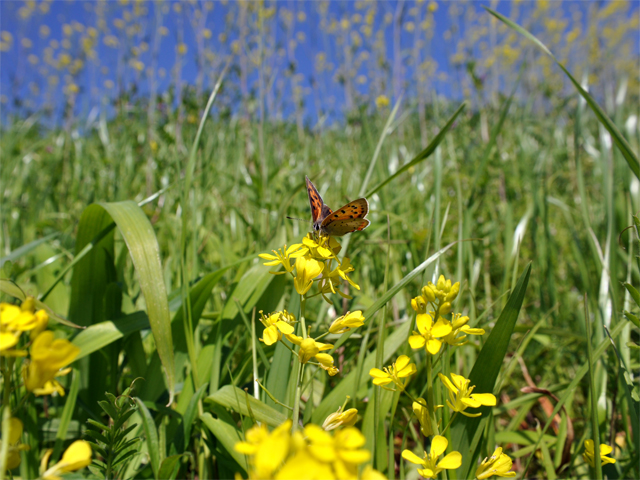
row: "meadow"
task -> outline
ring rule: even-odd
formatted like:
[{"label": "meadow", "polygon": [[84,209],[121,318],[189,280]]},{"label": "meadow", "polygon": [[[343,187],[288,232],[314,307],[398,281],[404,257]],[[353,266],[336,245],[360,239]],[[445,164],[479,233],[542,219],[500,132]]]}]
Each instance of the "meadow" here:
[{"label": "meadow", "polygon": [[[589,16],[566,21],[558,4],[502,14],[465,3],[407,2],[407,14],[389,18],[381,4],[364,2],[351,14],[317,6],[331,48],[314,62],[316,84],[309,83],[269,34],[269,24],[302,43],[294,25],[310,21],[309,4],[231,3],[226,7],[245,22],[228,29],[229,38],[211,34],[196,2],[174,3],[165,11],[146,3],[122,3],[119,11],[96,8],[95,25],[60,27],[69,49],[62,42],[37,61],[36,89],[26,83],[3,89],[0,180],[2,184],[0,368],[2,375],[0,478],[360,478],[364,479],[471,478],[640,478],[639,386],[640,276],[640,187],[638,110],[637,27],[617,1],[591,8]],[[188,22],[174,26],[180,40],[190,24],[201,46],[193,52],[178,40],[168,88],[161,92],[153,38],[130,27],[148,6],[159,16],[185,13]],[[369,202],[368,227],[341,237],[313,233],[306,175],[332,210],[364,196]],[[461,23],[446,31],[459,41],[449,53],[456,67],[447,78],[424,53],[441,45],[428,35],[438,9],[450,6]],[[357,25],[402,30],[404,69],[397,66],[387,44]],[[104,58],[92,49],[113,49],[119,76],[97,80]],[[195,83],[186,82],[181,71],[190,52],[201,61]],[[25,2],[16,15],[30,21],[47,3]],[[2,52],[30,44],[2,33]],[[96,116],[81,107],[95,96],[105,108]],[[444,82],[453,85],[451,96],[433,93]],[[238,35],[250,38],[245,46],[232,46]],[[140,21],[147,33],[161,30]]]}]

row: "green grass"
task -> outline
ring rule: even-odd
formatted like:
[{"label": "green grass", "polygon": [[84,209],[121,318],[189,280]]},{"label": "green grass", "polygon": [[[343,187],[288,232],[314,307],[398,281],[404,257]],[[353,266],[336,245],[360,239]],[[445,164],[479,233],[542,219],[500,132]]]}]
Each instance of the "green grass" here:
[{"label": "green grass", "polygon": [[[303,177],[308,174],[331,207],[370,191],[371,227],[348,238],[348,251],[360,289],[350,301],[335,300],[331,308],[316,297],[306,304],[306,320],[313,334],[322,333],[335,317],[349,310],[371,310],[369,321],[341,344],[341,372],[336,378],[317,373],[303,389],[314,401],[305,401],[301,419],[318,423],[343,403],[346,393],[364,418],[361,428],[374,430],[372,403],[377,405],[376,467],[393,477],[386,448],[396,440],[413,446],[407,418],[408,398],[377,397],[367,376],[370,366],[387,365],[403,352],[423,366],[424,352],[411,352],[405,341],[415,317],[409,303],[424,284],[441,273],[463,284],[454,309],[470,316],[470,324],[492,332],[513,288],[524,295],[494,391],[500,403],[484,418],[482,438],[469,439],[482,459],[492,453],[496,442],[516,458],[519,475],[554,477],[570,418],[576,433],[569,463],[559,478],[589,478],[580,453],[596,422],[602,443],[613,444],[615,434],[623,435],[627,446],[613,453],[619,463],[604,468],[605,475],[638,476],[637,402],[620,371],[638,374],[638,357],[626,344],[639,338],[621,311],[637,312],[623,283],[639,286],[637,231],[627,230],[639,205],[637,182],[627,160],[607,137],[607,133],[577,95],[541,110],[502,98],[500,105],[464,109],[431,156],[394,175],[423,150],[417,114],[412,111],[385,130],[389,112],[353,115],[345,125],[299,136],[294,124],[264,123],[264,147],[260,144],[258,124],[234,118],[207,120],[193,157],[179,149],[171,133],[174,116],[165,117],[156,128],[157,150],[150,149],[144,110],[118,116],[80,135],[64,130],[40,131],[37,125],[15,120],[2,131],[2,240],[4,275],[32,296],[49,292],[44,301],[54,312],[84,327],[111,320],[79,334],[69,327],[56,327],[88,348],[86,356],[74,364],[80,385],[72,420],[63,439],[78,438],[86,418],[100,418],[99,402],[106,391],[118,395],[140,376],[133,391],[141,407],[134,434],[153,439],[151,465],[145,456],[135,457],[126,475],[149,479],[160,471],[191,477],[196,470],[202,478],[227,477],[247,467],[232,449],[235,437],[255,419],[289,414],[261,392],[263,403],[248,409],[242,388],[253,394],[252,338],[248,330],[254,310],[299,309],[299,299],[286,277],[270,275],[255,254],[301,241],[308,223],[287,220],[286,216],[309,218]],[[258,378],[279,400],[290,405],[297,367],[289,363],[286,349],[258,345]],[[522,366],[538,387],[553,391],[564,405],[562,426],[546,429],[549,418],[537,396],[519,392],[526,384]],[[487,336],[451,353],[452,363],[463,376],[475,375]],[[440,102],[429,106],[428,116],[432,141],[459,105]],[[51,399],[45,419],[41,397],[31,402],[33,423],[59,418],[69,397]],[[623,102],[610,112],[633,152],[638,150],[638,132],[625,132],[623,124],[635,111]],[[436,251],[460,239],[394,295],[386,294]],[[583,300],[586,295],[592,333],[592,388],[587,376],[588,344]],[[408,389],[417,397],[428,380],[421,368]],[[49,290],[100,231],[104,236]],[[163,366],[175,376],[175,404],[167,409],[173,387],[166,383]],[[550,453],[543,460],[521,450],[534,444]],[[54,438],[45,435],[31,443],[38,449],[54,445]],[[140,266],[148,261],[157,238],[159,263]],[[529,264],[531,269],[524,291],[516,283]],[[481,134],[482,121],[495,126],[488,139]],[[195,139],[196,125],[186,125],[184,139]],[[618,355],[611,348],[603,326],[612,332]],[[35,457],[24,458],[22,468],[34,468]],[[134,207],[156,192],[161,193],[140,208]],[[459,437],[462,426],[453,424],[452,437]],[[408,463],[399,472],[411,479]],[[380,298],[391,297],[383,310]],[[375,352],[383,341],[385,354]],[[197,419],[191,427],[183,418]]]}]

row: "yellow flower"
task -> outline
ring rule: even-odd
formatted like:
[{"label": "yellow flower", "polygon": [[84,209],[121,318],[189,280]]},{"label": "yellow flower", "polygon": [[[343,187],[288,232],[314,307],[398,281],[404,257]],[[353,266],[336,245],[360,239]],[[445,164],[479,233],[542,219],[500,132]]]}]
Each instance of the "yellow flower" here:
[{"label": "yellow flower", "polygon": [[341,334],[349,331],[353,328],[357,328],[363,325],[365,320],[362,314],[362,311],[359,310],[354,312],[347,312],[347,314],[340,317],[335,320],[329,328],[329,332],[335,334]]},{"label": "yellow flower", "polygon": [[47,382],[55,382],[54,377],[60,373],[59,370],[72,362],[81,350],[65,339],[54,339],[53,331],[47,330],[36,337],[30,348],[31,360],[28,366],[24,369],[25,385],[28,390],[33,392],[37,395],[44,395],[43,390],[47,392],[51,391],[51,386],[47,386]]},{"label": "yellow flower", "polygon": [[[274,255],[268,254],[259,254],[259,257],[268,261],[263,265],[268,266],[282,264],[287,273],[291,273],[294,267],[290,263],[290,258],[297,258],[307,253],[309,251],[301,244],[295,244],[288,247],[285,245],[283,249],[273,250]],[[269,272],[273,274],[283,274],[284,272]]]},{"label": "yellow flower", "polygon": [[402,390],[403,390],[407,382],[400,379],[406,378],[413,374],[417,371],[415,363],[410,363],[409,357],[405,355],[401,355],[391,366],[385,367],[381,370],[377,368],[372,368],[369,373],[373,380],[374,385],[380,386],[391,391],[391,389],[384,387],[392,382]]},{"label": "yellow flower", "polygon": [[[33,297],[27,297],[20,307],[6,303],[0,303],[0,355],[5,356],[26,356],[26,351],[12,349],[18,343],[20,335],[24,331],[32,331],[32,339],[45,328],[48,321],[48,316],[44,310],[40,310],[34,313],[35,307],[35,301]],[[37,333],[33,333],[34,329]]]},{"label": "yellow flower", "polygon": [[34,340],[39,334],[46,330],[46,328],[48,325],[49,317],[46,311],[41,309],[35,313],[36,321],[34,328],[30,332],[30,340]]},{"label": "yellow flower", "polygon": [[341,246],[335,238],[325,235],[317,235],[315,238],[310,232],[302,241],[304,245],[308,248],[310,256],[321,261],[336,257],[341,249]]},{"label": "yellow flower", "polygon": [[451,372],[451,380],[439,372],[438,376],[449,391],[449,399],[447,403],[452,410],[459,412],[468,417],[476,417],[481,415],[481,413],[474,414],[464,413],[465,408],[478,408],[481,406],[496,406],[496,397],[492,394],[488,393],[480,394],[471,394],[475,386],[469,387],[470,380]]},{"label": "yellow flower", "polygon": [[[463,316],[460,314],[454,314],[452,320],[452,331],[447,336],[443,338],[443,341],[453,346],[460,346],[465,344],[468,342],[464,340],[467,335],[484,335],[484,329],[478,328],[472,328],[466,324],[470,318],[467,316]],[[457,336],[462,332],[463,336]]]},{"label": "yellow flower", "polygon": [[323,263],[312,258],[302,257],[298,257],[296,260],[296,276],[294,280],[294,286],[299,295],[303,295],[307,293],[311,287],[315,278],[322,272],[324,267]]},{"label": "yellow flower", "polygon": [[335,376],[339,372],[338,368],[334,366],[334,362],[333,358],[329,354],[323,353],[316,353],[315,358],[319,363],[320,367],[327,372],[331,376]]},{"label": "yellow flower", "polygon": [[[595,467],[594,456],[595,458],[595,453],[594,442],[590,438],[585,441],[585,449],[583,453],[583,458],[591,467]],[[606,456],[613,451],[612,447],[605,444],[600,444],[600,451],[601,465],[605,465],[610,463],[614,463],[617,461],[612,458]]]},{"label": "yellow flower", "polygon": [[342,262],[327,276],[332,277],[338,276],[349,283],[352,286],[358,290],[361,288],[346,275],[355,270],[351,264],[349,258],[344,258]]},{"label": "yellow flower", "polygon": [[336,478],[357,478],[357,466],[369,460],[371,456],[369,451],[362,448],[366,442],[365,438],[359,430],[354,427],[350,427],[337,431],[333,437],[317,425],[310,424],[305,427],[304,431],[309,443],[308,449],[312,456],[321,462],[332,464]]},{"label": "yellow flower", "polygon": [[390,102],[389,98],[385,95],[380,95],[375,99],[375,103],[377,108],[380,109],[389,105],[391,103]]},{"label": "yellow flower", "polygon": [[[92,453],[90,444],[86,441],[82,440],[77,440],[70,445],[64,453],[60,461],[52,467],[45,471],[42,475],[43,480],[60,480],[60,475],[66,473],[76,471],[91,464]],[[42,460],[45,466],[52,451],[51,449]]]},{"label": "yellow flower", "polygon": [[412,349],[417,349],[426,347],[427,352],[433,355],[437,354],[440,350],[442,343],[441,337],[447,336],[452,330],[451,324],[440,316],[434,325],[432,316],[425,313],[417,315],[416,321],[419,332],[409,337],[409,343]]},{"label": "yellow flower", "polygon": [[263,334],[263,338],[259,339],[267,345],[272,345],[282,338],[282,334],[291,334],[295,331],[292,325],[295,321],[295,317],[285,310],[284,311],[271,314],[267,317],[260,310],[261,319],[260,319],[265,328]]},{"label": "yellow flower", "polygon": [[320,342],[316,342],[313,338],[308,338],[304,339],[301,337],[294,334],[286,334],[285,337],[294,344],[300,346],[299,354],[299,361],[304,364],[308,362],[312,357],[317,356],[320,352],[331,349],[332,345],[328,344],[324,344]]},{"label": "yellow flower", "polygon": [[492,456],[484,459],[481,464],[477,469],[475,475],[478,480],[483,480],[495,475],[501,477],[515,477],[517,472],[510,471],[512,467],[512,461],[508,455],[502,453],[502,448],[498,447],[494,452]]},{"label": "yellow flower", "polygon": [[234,449],[238,452],[250,456],[250,463],[256,473],[258,478],[273,478],[273,474],[281,465],[288,455],[291,442],[291,421],[288,420],[269,433],[265,425],[255,426],[246,432],[246,441],[242,442],[236,443]]},{"label": "yellow flower", "polygon": [[349,427],[353,426],[356,422],[358,418],[358,409],[353,408],[343,411],[342,405],[337,411],[331,414],[327,417],[323,423],[322,428],[326,431],[330,431],[339,427]]},{"label": "yellow flower", "polygon": [[[20,465],[21,461],[20,451],[30,449],[26,444],[20,444],[20,442],[23,430],[23,424],[18,418],[12,417],[9,420],[9,434],[8,436],[9,442],[6,467],[7,470],[11,470],[18,467]],[[0,447],[2,444],[2,440],[0,440]]]},{"label": "yellow flower", "polygon": [[423,467],[418,469],[418,473],[425,478],[434,478],[443,470],[456,469],[460,467],[462,457],[460,453],[456,451],[449,453],[439,462],[437,461],[439,456],[443,454],[448,446],[448,442],[446,438],[442,436],[436,435],[433,439],[431,445],[430,454],[425,453],[422,459],[409,450],[404,450],[401,455],[405,460]]},{"label": "yellow flower", "polygon": [[419,314],[423,314],[427,312],[427,303],[422,295],[421,295],[417,297],[416,297],[411,300],[411,305],[415,312]]},{"label": "yellow flower", "polygon": [[[451,280],[446,280],[444,276],[441,274],[435,286],[432,282],[429,282],[427,286],[423,288],[423,296],[429,290],[433,293],[434,297],[439,299],[442,302],[452,302],[458,295],[460,287],[459,281],[452,285]],[[440,312],[446,315],[447,312]]]},{"label": "yellow flower", "polygon": [[[434,433],[428,409],[424,406],[428,404],[424,398],[419,398],[413,402],[412,407],[414,413],[418,419],[421,426],[421,433],[426,437],[432,436]],[[442,405],[436,405],[434,409],[442,408]]]}]

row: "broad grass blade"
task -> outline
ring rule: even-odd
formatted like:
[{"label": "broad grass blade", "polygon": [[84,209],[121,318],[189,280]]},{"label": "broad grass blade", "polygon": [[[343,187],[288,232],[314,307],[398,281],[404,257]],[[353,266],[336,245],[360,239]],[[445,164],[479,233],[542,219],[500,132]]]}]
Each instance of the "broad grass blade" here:
[{"label": "broad grass blade", "polygon": [[514,30],[529,39],[551,57],[567,76],[579,93],[585,100],[593,111],[599,121],[611,135],[613,141],[621,152],[635,176],[640,180],[640,162],[636,154],[613,122],[593,98],[575,79],[566,68],[562,65],[545,45],[538,39],[524,28],[509,19],[483,5],[484,9]]},{"label": "broad grass blade", "polygon": [[213,394],[207,397],[205,401],[219,404],[245,416],[249,416],[248,403],[252,413],[256,420],[271,426],[277,426],[284,422],[287,418],[286,416],[251,396],[247,395],[245,391],[231,385],[226,385]]},{"label": "broad grass blade", "polygon": [[81,349],[76,361],[105,347],[131,333],[149,328],[149,321],[145,312],[136,312],[122,318],[112,321],[105,321],[89,327],[82,331],[73,339],[72,343]]},{"label": "broad grass blade", "polygon": [[7,261],[13,262],[19,258],[29,253],[35,249],[40,245],[54,238],[59,235],[59,231],[33,241],[17,248],[4,257],[0,258],[0,269],[2,269]]},{"label": "broad grass blade", "polygon": [[169,394],[169,405],[173,402],[175,380],[173,346],[168,303],[158,243],[151,223],[140,207],[133,200],[115,203],[103,203],[99,204],[106,210],[116,224],[127,246],[137,273],[141,290],[145,298],[149,320],[159,356],[164,368]]},{"label": "broad grass blade", "polygon": [[234,446],[236,443],[243,440],[237,428],[219,419],[214,418],[210,413],[206,412],[199,417],[200,421],[206,426],[229,454],[246,472],[248,468],[246,456],[235,451]]},{"label": "broad grass blade", "polygon": [[[488,338],[477,358],[469,377],[471,385],[475,385],[474,392],[479,393],[493,393],[495,383],[503,363],[518,315],[523,302],[531,270],[531,263],[524,270]],[[456,445],[456,449],[462,453],[463,461],[460,472],[464,472],[460,478],[469,478],[471,474],[471,467],[475,464],[476,458],[474,454],[476,447],[472,441],[483,417],[469,418],[459,414],[454,421],[451,428],[451,437],[452,445]],[[486,416],[488,407],[483,407],[480,411]]]}]

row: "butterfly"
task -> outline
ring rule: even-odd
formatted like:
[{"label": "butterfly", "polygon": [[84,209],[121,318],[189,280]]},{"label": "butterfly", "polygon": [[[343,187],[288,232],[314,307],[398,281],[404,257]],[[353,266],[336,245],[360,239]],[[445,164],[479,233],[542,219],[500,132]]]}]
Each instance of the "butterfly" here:
[{"label": "butterfly", "polygon": [[315,187],[308,177],[305,177],[307,190],[311,209],[314,232],[332,236],[341,236],[351,232],[364,230],[371,222],[365,218],[369,210],[369,206],[368,201],[364,198],[360,198],[353,201],[334,211],[324,203],[320,195]]}]

